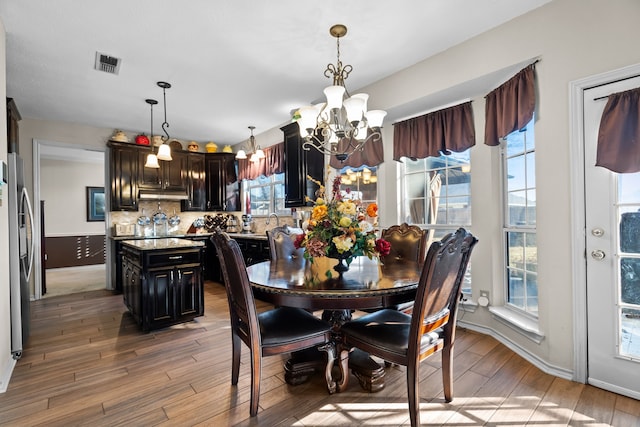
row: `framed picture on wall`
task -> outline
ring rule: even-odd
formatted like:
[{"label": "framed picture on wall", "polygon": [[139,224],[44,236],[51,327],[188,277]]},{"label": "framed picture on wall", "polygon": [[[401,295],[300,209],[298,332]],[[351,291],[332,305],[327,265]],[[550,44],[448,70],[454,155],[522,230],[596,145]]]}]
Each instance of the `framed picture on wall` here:
[{"label": "framed picture on wall", "polygon": [[105,204],[104,187],[86,187],[87,215],[87,222],[104,221],[105,219]]}]

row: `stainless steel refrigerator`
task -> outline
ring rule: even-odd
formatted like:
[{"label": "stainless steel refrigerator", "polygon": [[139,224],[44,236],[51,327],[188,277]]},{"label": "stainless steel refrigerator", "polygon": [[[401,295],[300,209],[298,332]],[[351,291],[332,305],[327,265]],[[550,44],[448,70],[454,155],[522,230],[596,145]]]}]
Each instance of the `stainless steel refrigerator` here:
[{"label": "stainless steel refrigerator", "polygon": [[28,194],[25,187],[24,176],[24,162],[16,153],[8,153],[8,168],[9,172],[7,185],[8,190],[9,226],[9,253],[11,322],[12,354],[15,360],[21,357],[24,344],[29,336],[30,324],[30,289],[29,282],[34,260],[34,233],[33,212]]}]

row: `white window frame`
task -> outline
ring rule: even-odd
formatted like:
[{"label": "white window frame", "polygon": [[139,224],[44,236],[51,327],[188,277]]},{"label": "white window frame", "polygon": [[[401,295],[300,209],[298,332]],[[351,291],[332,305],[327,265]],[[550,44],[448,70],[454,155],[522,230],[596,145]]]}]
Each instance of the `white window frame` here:
[{"label": "white window frame", "polygon": [[[471,186],[469,185],[468,203],[469,209],[468,222],[464,223],[431,224],[415,223],[425,229],[429,229],[430,234],[429,245],[434,239],[438,240],[448,233],[456,231],[460,226],[470,230],[472,225],[471,222],[473,205],[472,207],[472,201]],[[425,183],[427,178],[426,175],[432,171],[440,171],[448,169],[456,169],[462,167],[458,164],[449,163],[443,168],[425,169],[418,171],[407,173],[406,168],[408,158],[403,158],[399,169],[400,173],[399,179],[401,184],[402,200],[408,200],[406,176],[416,174],[423,174]],[[471,280],[471,261],[465,276],[465,282],[462,286],[463,300],[467,300],[471,298],[472,285]],[[400,210],[401,217],[406,219],[402,222],[406,222],[410,215],[406,208],[406,203],[402,203]],[[471,161],[470,148],[466,151],[468,154],[468,170],[464,170],[468,173],[472,170]]]},{"label": "white window frame", "polygon": [[[278,215],[291,215],[291,208],[285,208],[284,172],[280,174],[274,174],[267,177],[260,177],[263,179],[267,178],[268,182],[258,184],[255,180],[243,180],[242,182],[243,194],[245,198],[244,202],[246,205],[246,195],[250,193],[251,189],[260,188],[269,188],[269,205],[266,212],[259,212],[253,205],[251,208],[252,216],[259,217],[266,217],[271,213],[275,213]],[[276,186],[282,185],[282,192],[283,196],[280,200],[281,209],[276,208],[277,204],[275,194]],[[244,212],[246,212],[246,206],[244,206]],[[252,206],[255,202],[251,201]]]},{"label": "white window frame", "polygon": [[[534,139],[533,148],[528,148],[526,142],[527,132],[524,133],[525,141],[525,150],[517,153],[507,153],[507,149],[509,134],[500,144],[501,164],[502,198],[503,216],[502,225],[503,271],[504,307],[537,323],[539,308],[534,311],[527,309],[529,296],[527,292],[527,276],[532,274],[536,275],[536,308],[539,304],[537,276],[537,271],[532,271],[526,268],[527,264],[521,269],[510,266],[508,239],[508,233],[520,233],[524,235],[535,235],[537,242],[537,220],[532,224],[529,220],[522,224],[510,224],[510,214],[508,176],[513,174],[508,169],[508,160],[524,155],[524,174],[523,179],[526,185],[520,190],[525,192],[537,191],[535,184],[531,186],[527,183],[528,179],[527,166],[528,168],[527,156],[533,155],[534,163],[534,180],[536,184],[535,171],[536,149],[535,138],[535,117],[526,126],[534,126],[532,134]],[[524,277],[523,284],[523,307],[514,303],[511,297],[509,288],[510,282],[510,275],[512,271],[522,272]],[[526,198],[524,213],[525,218],[529,218],[529,210],[528,199]],[[538,262],[536,257],[536,267]]]}]

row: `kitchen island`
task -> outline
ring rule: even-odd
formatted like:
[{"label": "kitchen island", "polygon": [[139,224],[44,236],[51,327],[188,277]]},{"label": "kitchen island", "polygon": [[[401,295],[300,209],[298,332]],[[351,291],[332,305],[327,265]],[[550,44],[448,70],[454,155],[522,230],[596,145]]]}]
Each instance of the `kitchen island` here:
[{"label": "kitchen island", "polygon": [[122,266],[121,270],[123,299],[127,307],[144,332],[176,324],[190,321],[204,314],[203,288],[204,282],[202,266],[203,260],[204,242],[175,238],[162,238],[158,239],[122,240]]}]

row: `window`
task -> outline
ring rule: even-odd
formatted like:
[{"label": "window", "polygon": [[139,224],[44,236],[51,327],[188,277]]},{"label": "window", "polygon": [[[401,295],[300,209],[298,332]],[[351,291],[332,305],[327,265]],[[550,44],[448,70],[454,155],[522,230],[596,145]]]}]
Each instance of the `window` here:
[{"label": "window", "polygon": [[408,223],[421,225],[436,230],[435,234],[440,238],[462,226],[468,227],[471,223],[471,200],[470,183],[471,179],[469,149],[463,152],[416,160],[404,159],[403,185],[404,189],[404,194],[402,210],[404,221]]},{"label": "window", "polygon": [[[470,186],[471,178],[470,149],[463,152],[415,160],[403,159],[404,167],[402,173],[403,196],[402,217],[406,223],[421,225],[429,230],[429,244],[435,240],[439,240],[448,233],[453,232],[460,227],[469,227],[471,223],[471,190]],[[470,263],[463,285],[462,293],[471,294]]]},{"label": "window", "polygon": [[243,180],[244,194],[249,194],[251,207],[251,214],[255,216],[268,215],[274,212],[279,215],[291,215],[291,210],[285,207],[284,173],[270,175],[269,177],[261,176],[253,180]]},{"label": "window", "polygon": [[345,198],[352,198],[361,200],[364,206],[366,206],[371,203],[377,203],[377,167],[365,167],[355,168],[346,167],[336,171],[341,178],[341,183],[340,187],[341,193]]},{"label": "window", "polygon": [[537,317],[538,311],[536,217],[535,145],[534,132],[534,119],[522,130],[513,132],[507,136],[502,144],[504,224],[503,228],[506,252],[506,284],[507,304],[524,312]]}]

